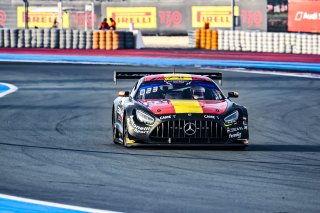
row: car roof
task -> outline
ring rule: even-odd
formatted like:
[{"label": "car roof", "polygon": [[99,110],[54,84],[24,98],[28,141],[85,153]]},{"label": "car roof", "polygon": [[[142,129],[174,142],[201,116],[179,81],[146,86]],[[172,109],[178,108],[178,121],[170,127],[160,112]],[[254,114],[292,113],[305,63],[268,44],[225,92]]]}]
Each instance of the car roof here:
[{"label": "car roof", "polygon": [[213,80],[208,77],[199,75],[189,74],[179,73],[175,73],[173,74],[165,74],[149,75],[145,77],[144,78],[143,82],[162,81],[189,81],[187,80],[194,81],[202,81],[213,82]]}]

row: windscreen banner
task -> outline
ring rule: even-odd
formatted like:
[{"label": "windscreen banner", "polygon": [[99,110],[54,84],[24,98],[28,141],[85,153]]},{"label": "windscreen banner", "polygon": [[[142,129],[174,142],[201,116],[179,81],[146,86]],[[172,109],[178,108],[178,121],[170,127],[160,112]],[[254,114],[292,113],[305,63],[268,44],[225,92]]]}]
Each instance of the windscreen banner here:
[{"label": "windscreen banner", "polygon": [[288,11],[288,31],[295,32],[320,32],[320,0],[289,0]]}]

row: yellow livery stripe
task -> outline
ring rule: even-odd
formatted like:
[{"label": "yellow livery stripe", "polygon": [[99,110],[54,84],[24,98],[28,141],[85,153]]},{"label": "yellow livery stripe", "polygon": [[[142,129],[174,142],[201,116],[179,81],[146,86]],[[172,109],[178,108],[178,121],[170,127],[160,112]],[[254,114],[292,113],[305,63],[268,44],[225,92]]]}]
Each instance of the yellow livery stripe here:
[{"label": "yellow livery stripe", "polygon": [[164,74],[164,80],[167,81],[173,80],[174,81],[179,81],[179,80],[181,81],[192,80],[192,78],[191,74]]},{"label": "yellow livery stripe", "polygon": [[175,113],[203,113],[203,109],[202,108],[197,100],[170,100],[175,110]]}]

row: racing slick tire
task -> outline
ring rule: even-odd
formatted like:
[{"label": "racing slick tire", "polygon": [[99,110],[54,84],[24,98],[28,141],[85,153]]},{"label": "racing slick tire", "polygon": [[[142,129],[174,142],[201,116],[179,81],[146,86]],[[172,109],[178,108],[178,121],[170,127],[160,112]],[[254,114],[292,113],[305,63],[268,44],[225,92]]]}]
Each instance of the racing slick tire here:
[{"label": "racing slick tire", "polygon": [[126,121],[126,117],[124,117],[123,120],[123,132],[122,136],[123,146],[127,148],[128,148],[128,146],[126,142],[126,138],[128,137],[127,125]]},{"label": "racing slick tire", "polygon": [[117,140],[117,131],[115,123],[116,123],[115,120],[114,109],[113,107],[112,114],[112,129],[113,137],[113,141],[115,144],[119,144],[119,142]]},{"label": "racing slick tire", "polygon": [[128,132],[127,125],[126,116],[124,116],[123,119],[123,132],[122,136],[123,146],[127,148],[130,148],[131,147],[130,144],[127,143],[127,139],[130,140],[130,136]]}]

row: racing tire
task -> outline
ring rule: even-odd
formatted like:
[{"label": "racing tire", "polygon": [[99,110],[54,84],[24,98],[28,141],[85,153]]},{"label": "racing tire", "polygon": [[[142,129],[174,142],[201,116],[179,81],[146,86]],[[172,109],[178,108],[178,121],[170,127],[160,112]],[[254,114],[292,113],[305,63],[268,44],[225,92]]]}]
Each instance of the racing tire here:
[{"label": "racing tire", "polygon": [[130,137],[129,136],[127,128],[127,124],[125,116],[124,115],[123,122],[123,132],[122,136],[123,146],[127,148],[129,147],[127,143],[126,142],[126,138]]},{"label": "racing tire", "polygon": [[113,141],[115,144],[119,144],[116,139],[117,139],[117,131],[115,123],[115,121],[114,108],[112,111],[112,129],[113,137]]}]

